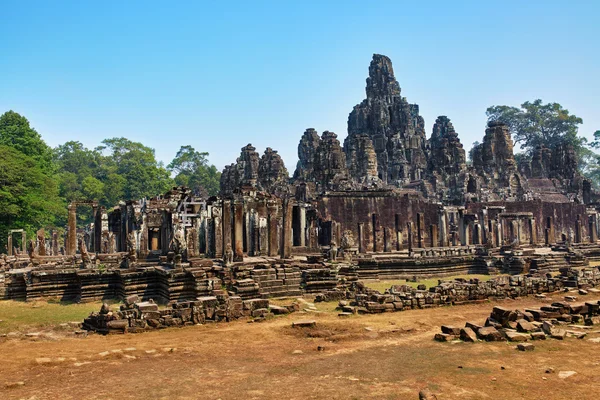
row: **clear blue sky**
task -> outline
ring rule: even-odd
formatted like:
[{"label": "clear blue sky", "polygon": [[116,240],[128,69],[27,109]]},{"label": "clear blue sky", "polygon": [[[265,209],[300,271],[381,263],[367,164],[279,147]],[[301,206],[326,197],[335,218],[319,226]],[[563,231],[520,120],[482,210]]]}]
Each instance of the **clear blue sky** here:
[{"label": "clear blue sky", "polygon": [[182,144],[210,153],[210,159],[219,169],[235,160],[241,147],[251,142],[262,153],[267,145],[280,151],[291,174],[296,166],[298,141],[306,128],[335,131],[342,140],[346,135],[348,112],[365,97],[364,88],[372,53],[389,55],[407,101],[419,104],[429,133],[438,114],[450,117],[466,149],[484,136],[485,110],[490,105],[517,105],[536,98],[560,103],[585,121],[579,132],[588,137],[600,127],[600,1],[372,1],[170,2],[138,1],[0,1],[0,113],[12,109],[26,116],[51,147],[75,139],[93,148],[105,138],[123,136],[155,148],[158,158],[168,164]]}]

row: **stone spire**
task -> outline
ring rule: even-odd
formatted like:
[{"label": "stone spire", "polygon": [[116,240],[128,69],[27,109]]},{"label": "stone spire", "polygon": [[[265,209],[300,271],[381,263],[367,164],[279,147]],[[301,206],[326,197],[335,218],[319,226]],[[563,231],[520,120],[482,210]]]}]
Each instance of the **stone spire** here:
[{"label": "stone spire", "polygon": [[375,185],[379,186],[381,182],[378,177],[377,162],[377,156],[371,139],[365,134],[358,134],[356,135],[348,136],[344,142],[344,151],[346,155],[346,163],[350,176],[355,182],[369,186]]},{"label": "stone spire", "polygon": [[269,147],[265,151],[259,162],[258,169],[259,183],[260,189],[270,193],[279,194],[283,194],[289,191],[288,185],[289,177],[288,172],[281,157],[276,151]]},{"label": "stone spire", "polygon": [[433,128],[432,135],[429,141],[430,147],[429,167],[432,172],[436,172],[444,176],[461,173],[466,167],[466,160],[465,151],[449,118],[445,116],[441,116],[437,118]]},{"label": "stone spire", "polygon": [[319,147],[321,138],[314,128],[307,128],[305,131],[298,145],[298,163],[294,175],[294,179],[301,179],[305,181],[314,181],[315,177],[314,174],[314,163],[318,147]]},{"label": "stone spire", "polygon": [[399,98],[401,90],[399,84],[395,78],[391,60],[387,56],[376,54],[375,53],[369,67],[369,76],[366,81],[366,89],[367,99],[382,99],[391,104]]},{"label": "stone spire", "polygon": [[353,109],[348,118],[348,137],[364,134],[371,138],[377,157],[378,176],[386,183],[400,186],[414,180],[420,180],[427,167],[427,160],[424,121],[420,116],[418,106],[409,104],[406,100],[400,96],[401,89],[395,78],[391,62],[388,57],[375,54],[370,64],[366,87],[367,98]]}]

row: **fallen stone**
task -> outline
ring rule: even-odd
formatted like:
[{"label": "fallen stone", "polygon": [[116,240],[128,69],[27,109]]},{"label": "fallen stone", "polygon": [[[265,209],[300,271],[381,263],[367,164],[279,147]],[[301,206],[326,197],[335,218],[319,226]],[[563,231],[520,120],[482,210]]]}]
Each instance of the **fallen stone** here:
[{"label": "fallen stone", "polygon": [[523,332],[527,333],[535,331],[537,328],[530,322],[524,319],[521,319],[517,321],[517,329],[519,332]]},{"label": "fallen stone", "polygon": [[41,364],[47,364],[52,362],[52,359],[47,357],[39,357],[41,358],[36,358],[36,363]]},{"label": "fallen stone", "polygon": [[545,333],[541,332],[532,332],[530,335],[532,340],[546,340],[546,337]]},{"label": "fallen stone", "polygon": [[456,336],[460,335],[461,328],[453,326],[447,325],[442,325],[441,327],[442,333],[443,333]]},{"label": "fallen stone", "polygon": [[496,328],[488,326],[489,327],[484,327],[479,329],[477,332],[477,336],[483,340],[488,341],[503,341],[504,339],[502,335]]},{"label": "fallen stone", "polygon": [[296,321],[292,322],[292,327],[299,328],[312,327],[316,327],[316,321],[314,320],[299,320],[301,321]]},{"label": "fallen stone", "polygon": [[469,328],[476,332],[481,328],[484,326],[474,323],[470,322],[466,322],[465,327],[468,328]]},{"label": "fallen stone", "polygon": [[529,343],[520,343],[517,345],[517,349],[521,351],[532,351],[536,348],[535,347],[533,344]]},{"label": "fallen stone", "polygon": [[460,331],[460,339],[466,342],[473,342],[477,341],[477,335],[471,328],[465,327],[467,328],[462,328]]},{"label": "fallen stone", "polygon": [[523,342],[527,341],[530,337],[529,335],[522,333],[507,331],[506,330],[505,335],[508,340],[512,342]]},{"label": "fallen stone", "polygon": [[438,333],[434,336],[434,340],[441,342],[449,342],[456,339],[456,336],[443,333]]},{"label": "fallen stone", "polygon": [[566,336],[566,331],[561,329],[553,329],[552,333],[550,335],[552,339],[563,340]]},{"label": "fallen stone", "polygon": [[576,372],[574,371],[559,371],[558,376],[561,379],[565,379],[576,374]]},{"label": "fallen stone", "polygon": [[269,305],[269,311],[274,314],[277,315],[281,315],[288,314],[289,312],[289,310],[287,308],[275,305]]},{"label": "fallen stone", "polygon": [[437,396],[434,394],[428,389],[424,389],[419,392],[419,400],[437,400]]}]

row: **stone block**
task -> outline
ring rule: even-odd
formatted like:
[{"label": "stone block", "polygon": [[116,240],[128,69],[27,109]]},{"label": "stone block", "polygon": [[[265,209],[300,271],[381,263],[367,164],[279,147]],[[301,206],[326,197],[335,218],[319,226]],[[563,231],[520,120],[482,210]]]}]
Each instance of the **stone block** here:
[{"label": "stone block", "polygon": [[517,349],[521,351],[532,351],[536,348],[535,347],[533,344],[529,343],[520,343],[517,345]]},{"label": "stone block", "polygon": [[468,327],[465,327],[460,330],[460,339],[466,342],[473,342],[477,341],[477,335],[474,330]]}]

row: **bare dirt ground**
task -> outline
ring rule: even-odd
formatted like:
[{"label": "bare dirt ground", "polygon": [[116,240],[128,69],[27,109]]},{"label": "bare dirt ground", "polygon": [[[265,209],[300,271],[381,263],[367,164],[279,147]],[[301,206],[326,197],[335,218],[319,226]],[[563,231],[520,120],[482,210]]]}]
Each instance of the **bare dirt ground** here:
[{"label": "bare dirt ground", "polygon": [[[549,340],[536,342],[534,352],[518,352],[512,343],[437,343],[432,338],[442,324],[463,325],[465,321],[483,322],[495,303],[451,307],[339,318],[330,303],[316,306],[327,312],[303,314],[297,313],[259,323],[236,322],[168,329],[150,333],[107,336],[91,335],[84,338],[57,335],[54,339],[0,339],[0,399],[342,399],[418,399],[419,390],[428,387],[441,399],[597,399],[600,395],[600,343],[588,340],[600,336],[600,328],[596,328],[584,339]],[[539,300],[527,298],[500,302],[503,306],[517,308],[541,304]],[[292,321],[311,318],[317,321],[317,329],[290,328]],[[576,371],[570,378],[559,378],[559,371]],[[585,300],[600,299],[599,295],[588,295]],[[555,373],[546,373],[547,368],[553,368]]]}]

